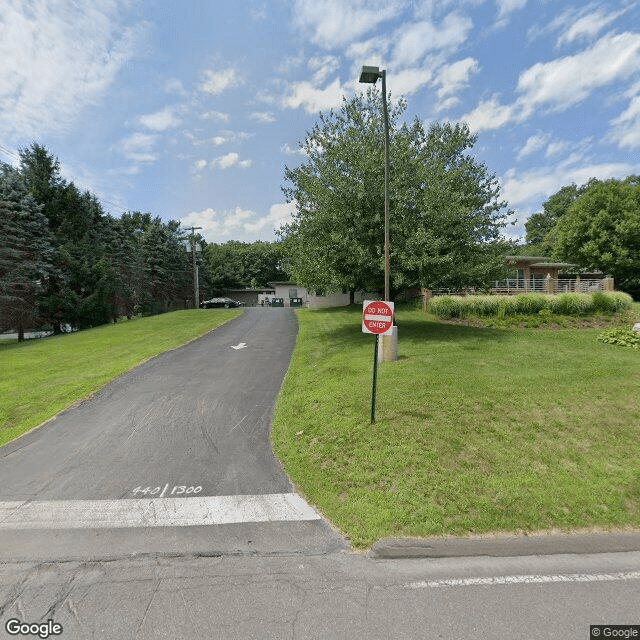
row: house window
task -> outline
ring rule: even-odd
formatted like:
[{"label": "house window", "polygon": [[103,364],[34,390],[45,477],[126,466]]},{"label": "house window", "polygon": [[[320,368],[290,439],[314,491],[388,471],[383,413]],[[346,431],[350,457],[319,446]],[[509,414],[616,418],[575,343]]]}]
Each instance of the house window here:
[{"label": "house window", "polygon": [[289,298],[298,298],[298,290],[296,289],[289,289]]}]

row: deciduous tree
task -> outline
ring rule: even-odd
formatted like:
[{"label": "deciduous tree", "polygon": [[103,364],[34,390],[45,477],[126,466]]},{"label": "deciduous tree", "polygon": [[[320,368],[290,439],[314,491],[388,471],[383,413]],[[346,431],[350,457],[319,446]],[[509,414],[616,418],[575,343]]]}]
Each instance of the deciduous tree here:
[{"label": "deciduous tree", "polygon": [[591,181],[584,191],[558,223],[555,230],[556,236],[555,258],[574,262],[587,269],[597,269],[614,277],[617,287],[633,296],[635,300],[640,300],[640,176],[631,176],[624,180]]},{"label": "deciduous tree", "polygon": [[[392,130],[389,154],[391,289],[396,291],[415,287],[438,288],[458,288],[483,285],[504,275],[509,244],[500,237],[507,213],[506,204],[500,200],[497,177],[469,153],[476,141],[466,124],[431,124],[426,130],[420,119],[398,125],[406,106],[405,100],[390,103],[389,116]],[[307,159],[298,167],[285,169],[284,195],[297,206],[293,221],[278,232],[285,240],[287,266],[296,282],[312,290],[380,290],[383,284],[384,262],[384,136],[380,93],[371,88],[367,93],[344,101],[340,111],[322,115],[300,146]]]}]

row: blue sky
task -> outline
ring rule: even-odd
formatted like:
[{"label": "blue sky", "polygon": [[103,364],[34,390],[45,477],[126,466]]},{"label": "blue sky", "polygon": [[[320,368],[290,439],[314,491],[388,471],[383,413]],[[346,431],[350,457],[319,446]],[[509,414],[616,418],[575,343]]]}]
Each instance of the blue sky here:
[{"label": "blue sky", "polygon": [[524,221],[563,185],[640,173],[640,10],[636,1],[568,2],[561,0],[292,0],[219,2],[215,0],[91,0],[2,0],[0,11],[0,160],[15,163],[16,150],[37,140],[60,158],[64,177],[95,192],[112,215],[134,209],[201,227],[208,242],[274,240],[273,229],[289,218],[292,208],[281,194],[284,167],[302,162],[297,146],[322,111],[340,107],[342,98],[364,88],[357,81],[362,64],[385,67],[391,95],[408,97],[408,119],[417,115],[424,121],[466,121],[479,136],[474,152],[500,179],[503,196],[515,212],[516,226],[508,228],[509,236],[524,236]]}]

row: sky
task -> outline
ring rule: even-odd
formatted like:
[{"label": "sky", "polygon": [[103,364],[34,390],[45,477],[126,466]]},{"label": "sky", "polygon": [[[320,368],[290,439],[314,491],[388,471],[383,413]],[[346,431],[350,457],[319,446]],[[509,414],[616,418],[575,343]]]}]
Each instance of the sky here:
[{"label": "sky", "polygon": [[0,0],[0,161],[16,164],[17,150],[37,141],[59,158],[63,176],[99,196],[107,212],[141,211],[200,227],[208,242],[275,240],[274,230],[290,219],[294,205],[283,196],[284,169],[304,162],[298,146],[322,112],[340,108],[343,99],[367,88],[357,82],[362,64],[387,69],[387,87],[393,98],[407,97],[407,120],[467,122],[479,138],[472,152],[501,182],[501,194],[513,211],[507,237],[525,238],[524,223],[531,214],[541,211],[543,202],[566,184],[640,174],[640,9],[636,0],[573,2],[556,0],[237,0],[233,3],[210,0]]}]

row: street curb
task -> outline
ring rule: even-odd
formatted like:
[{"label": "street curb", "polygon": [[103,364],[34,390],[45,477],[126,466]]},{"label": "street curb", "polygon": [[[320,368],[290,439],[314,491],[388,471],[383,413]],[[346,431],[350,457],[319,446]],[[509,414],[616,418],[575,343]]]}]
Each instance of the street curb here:
[{"label": "street curb", "polygon": [[366,556],[372,559],[403,559],[484,556],[502,557],[536,555],[612,553],[619,552],[640,551],[640,531],[630,533],[609,533],[564,535],[500,536],[465,538],[392,538],[382,539],[375,543]]}]

